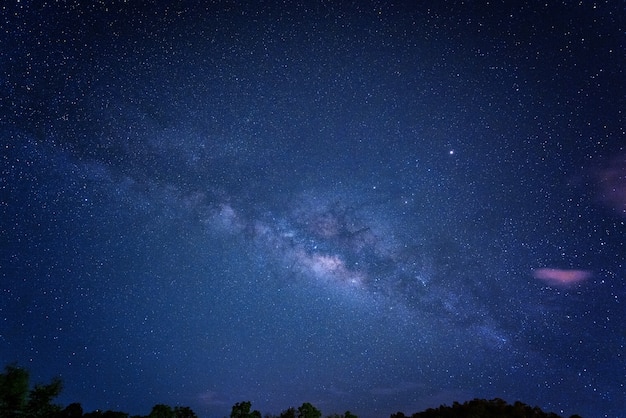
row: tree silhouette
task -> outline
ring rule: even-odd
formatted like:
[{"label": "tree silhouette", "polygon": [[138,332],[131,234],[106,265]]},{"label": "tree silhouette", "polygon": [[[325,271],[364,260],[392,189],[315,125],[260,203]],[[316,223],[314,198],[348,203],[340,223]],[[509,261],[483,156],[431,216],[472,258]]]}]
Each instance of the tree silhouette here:
[{"label": "tree silhouette", "polygon": [[62,389],[62,381],[58,378],[54,378],[50,384],[44,385],[38,384],[31,390],[28,397],[28,401],[25,408],[26,416],[34,418],[47,418],[61,411],[61,407],[50,402],[59,395]]},{"label": "tree silhouette", "polygon": [[170,406],[162,404],[154,405],[148,417],[149,418],[176,418],[174,411]]},{"label": "tree silhouette", "polygon": [[296,409],[292,407],[291,407],[286,410],[282,411],[279,416],[279,418],[296,418]]},{"label": "tree silhouette", "polygon": [[103,412],[99,411],[94,411],[83,415],[83,418],[128,418],[129,414],[123,412],[107,410],[107,411]]},{"label": "tree silhouette", "polygon": [[231,411],[230,418],[262,418],[261,413],[256,410],[250,412],[251,406],[251,402],[247,401],[237,403],[232,407]]},{"label": "tree silhouette", "polygon": [[148,416],[148,418],[197,418],[196,414],[188,407],[180,407],[178,406],[173,408],[167,405],[163,404],[158,404],[152,407],[151,413]]},{"label": "tree silhouette", "polygon": [[198,418],[197,416],[191,408],[187,407],[184,407],[178,406],[174,408],[175,417],[178,418]]},{"label": "tree silhouette", "polygon": [[5,366],[5,372],[0,375],[0,416],[5,417],[19,416],[26,406],[29,384],[29,376],[26,370],[18,367],[14,364]]},{"label": "tree silhouette", "polygon": [[78,418],[83,417],[83,409],[80,403],[73,403],[68,405],[65,409],[57,414],[57,418]]},{"label": "tree silhouette", "polygon": [[53,379],[51,383],[46,385],[39,384],[35,385],[33,389],[29,391],[29,373],[24,369],[13,364],[5,367],[5,372],[0,375],[0,416],[10,418],[16,417],[45,418],[53,416],[57,414],[61,411],[61,407],[51,403],[53,399],[57,397],[62,389],[62,384],[61,380],[57,378]]},{"label": "tree silhouette", "polygon": [[303,403],[298,409],[298,413],[297,417],[300,418],[321,418],[321,411],[320,411],[311,404],[307,402],[308,403]]},{"label": "tree silhouette", "polygon": [[[63,409],[52,402],[59,394],[62,388],[62,381],[56,377],[48,384],[37,384],[30,390],[28,371],[14,364],[6,365],[4,372],[0,374],[0,418],[129,418],[129,414],[116,411],[96,411],[84,413],[80,403],[72,403]],[[490,400],[476,399],[463,403],[453,402],[452,406],[443,405],[437,408],[431,408],[408,416],[401,412],[391,414],[390,418],[533,418],[562,418],[555,414],[543,412],[540,408],[530,406],[518,401],[511,405],[499,398]],[[197,418],[196,414],[188,407],[177,406],[173,408],[164,404],[155,404],[148,416],[135,416],[131,418]],[[296,409],[291,407],[281,412],[278,418],[322,418],[322,413],[310,403],[306,402]],[[259,410],[251,410],[251,402],[245,401],[234,404],[229,418],[263,418]],[[332,414],[326,418],[358,418],[349,411],[342,414]],[[577,415],[573,415],[569,418],[582,418]],[[268,414],[267,418],[276,417]]]},{"label": "tree silhouette", "polygon": [[[358,417],[350,412],[351,411],[346,411],[343,415],[337,414],[336,413],[329,416],[326,418],[358,418]],[[393,414],[392,417],[393,418]]]},{"label": "tree silhouette", "polygon": [[[465,417],[478,418],[561,418],[553,413],[545,413],[539,408],[530,406],[518,401],[511,405],[498,397],[492,400],[476,399],[461,404],[454,401],[452,406],[443,405],[435,409],[431,408],[421,412],[414,413],[410,418],[461,418]],[[407,418],[402,411],[391,415],[391,418]]]}]

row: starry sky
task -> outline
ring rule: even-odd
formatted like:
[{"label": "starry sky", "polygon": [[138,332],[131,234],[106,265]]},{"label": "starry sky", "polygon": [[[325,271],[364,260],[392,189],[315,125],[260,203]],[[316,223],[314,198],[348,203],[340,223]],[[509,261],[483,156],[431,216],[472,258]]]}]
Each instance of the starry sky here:
[{"label": "starry sky", "polygon": [[622,1],[369,1],[218,2],[106,1],[96,2],[11,0],[0,5],[0,362],[27,367],[34,382],[44,383],[59,375],[65,384],[58,403],[81,402],[85,411],[110,409],[146,415],[156,403],[190,406],[200,417],[225,417],[235,402],[248,400],[265,414],[310,402],[325,414],[349,410],[363,418],[383,417],[397,411],[411,412],[476,397],[516,400],[567,416],[620,417],[626,416],[626,224],[626,9]]}]

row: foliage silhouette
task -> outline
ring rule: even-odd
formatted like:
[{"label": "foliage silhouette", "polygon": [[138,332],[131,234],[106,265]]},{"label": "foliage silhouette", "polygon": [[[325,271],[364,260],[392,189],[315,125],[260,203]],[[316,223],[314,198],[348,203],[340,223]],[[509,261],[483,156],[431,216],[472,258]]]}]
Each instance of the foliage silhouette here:
[{"label": "foliage silhouette", "polygon": [[14,364],[6,365],[4,373],[0,374],[0,416],[5,417],[17,416],[24,410],[26,405],[29,387],[29,376],[27,371],[18,367]]},{"label": "foliage silhouette", "polygon": [[107,410],[103,412],[99,411],[94,411],[83,415],[83,418],[128,418],[129,414],[123,412]]},{"label": "foliage silhouette", "polygon": [[261,418],[261,414],[259,411],[255,410],[251,412],[251,402],[247,401],[237,403],[232,407],[231,411],[230,418]]},{"label": "foliage silhouette", "polygon": [[[62,390],[62,381],[56,377],[48,384],[38,384],[30,388],[28,371],[14,364],[6,365],[4,372],[0,374],[0,418],[129,418],[129,414],[117,411],[96,411],[84,413],[80,403],[72,403],[63,409],[52,402]],[[511,405],[499,398],[490,400],[476,399],[461,404],[455,401],[451,406],[443,405],[437,408],[431,408],[408,416],[401,412],[391,414],[390,418],[536,418],[560,418],[558,414],[544,412],[537,407],[532,407],[518,401]],[[156,404],[148,416],[134,416],[130,418],[197,418],[196,414],[188,407],[177,406],[173,408],[164,404]],[[323,413],[310,403],[306,402],[297,408],[291,407],[281,412],[279,416],[266,415],[266,418],[321,418]],[[230,418],[263,418],[259,410],[251,410],[251,401],[245,401],[234,404],[231,410]],[[358,418],[349,411],[342,414],[333,414],[326,418]],[[582,418],[577,415],[573,415],[569,418]]]},{"label": "foliage silhouette", "polygon": [[286,410],[282,411],[279,416],[279,418],[296,418],[296,409],[292,407],[291,407]]},{"label": "foliage silhouette", "polygon": [[307,402],[304,402],[298,409],[298,413],[297,418],[321,418],[321,411],[320,411],[311,404]]},{"label": "foliage silhouette", "polygon": [[346,411],[343,415],[337,414],[333,414],[328,416],[327,418],[358,418],[357,416],[353,414],[349,411]]},{"label": "foliage silhouette", "polygon": [[[63,409],[52,401],[60,394],[62,387],[62,382],[59,378],[55,378],[48,384],[37,384],[30,390],[28,371],[14,364],[6,365],[4,372],[0,374],[0,418],[129,418],[129,413],[114,411],[96,411],[84,413],[80,403],[72,403]],[[136,416],[132,418],[197,418],[196,414],[188,407],[172,407],[162,404],[156,404],[148,416]]]},{"label": "foliage silhouette", "polygon": [[5,367],[4,373],[0,374],[0,416],[9,418],[18,417],[41,418],[46,418],[54,416],[61,411],[61,406],[52,403],[52,400],[58,396],[62,388],[62,383],[60,379],[54,378],[50,384],[45,385],[39,384],[35,385],[33,389],[29,390],[29,375],[27,371],[13,364]]},{"label": "foliage silhouette", "polygon": [[176,418],[174,411],[170,406],[162,404],[158,404],[154,406],[153,407],[148,417],[151,418]]},{"label": "foliage silhouette", "polygon": [[[501,399],[496,398],[491,400],[479,399],[475,399],[461,404],[455,401],[452,406],[443,405],[437,408],[430,408],[424,411],[415,413],[409,416],[401,412],[393,413],[390,418],[495,418],[562,418],[554,413],[549,413],[543,412],[539,407],[532,407],[521,402],[517,401],[512,405]],[[575,415],[570,418],[581,418]]]},{"label": "foliage silhouette", "polygon": [[80,403],[73,403],[69,405],[64,409],[64,410],[58,413],[58,417],[61,418],[78,418],[83,417],[83,409]]}]

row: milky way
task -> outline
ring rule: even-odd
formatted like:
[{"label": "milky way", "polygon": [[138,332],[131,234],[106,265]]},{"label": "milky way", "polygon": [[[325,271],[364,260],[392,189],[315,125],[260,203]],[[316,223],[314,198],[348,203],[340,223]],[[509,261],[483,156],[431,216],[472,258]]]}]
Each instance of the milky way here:
[{"label": "milky way", "polygon": [[269,415],[309,401],[328,415],[349,410],[364,418],[382,417],[479,397],[520,401],[565,415],[620,417],[626,416],[624,311],[625,161],[624,9],[615,2],[523,4],[440,2],[261,4],[243,7],[219,2],[167,4],[110,1],[107,5],[9,2],[0,11],[0,131],[3,154],[0,163],[0,359],[28,367],[35,383],[60,375],[65,385],[58,403],[80,402],[86,411],[111,409],[146,415],[154,404],[188,405],[202,417],[226,417],[235,402],[247,401]]}]

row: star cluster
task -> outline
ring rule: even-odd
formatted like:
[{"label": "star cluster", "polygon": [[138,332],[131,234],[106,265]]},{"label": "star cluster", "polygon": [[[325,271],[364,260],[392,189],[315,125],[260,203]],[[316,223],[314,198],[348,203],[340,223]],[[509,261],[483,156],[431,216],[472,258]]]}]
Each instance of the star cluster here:
[{"label": "star cluster", "polygon": [[349,410],[364,418],[418,410],[475,397],[517,400],[565,415],[620,417],[626,413],[624,308],[625,160],[624,9],[613,2],[531,4],[373,2],[346,5],[323,2],[241,6],[231,2],[69,4],[17,2],[0,7],[0,192],[0,360],[27,366],[36,382],[60,375],[65,387],[60,403],[81,402],[86,410],[111,409],[146,415],[153,404],[188,405],[202,417],[226,416],[234,403],[249,399],[255,408],[271,414],[309,401],[327,414]]}]

